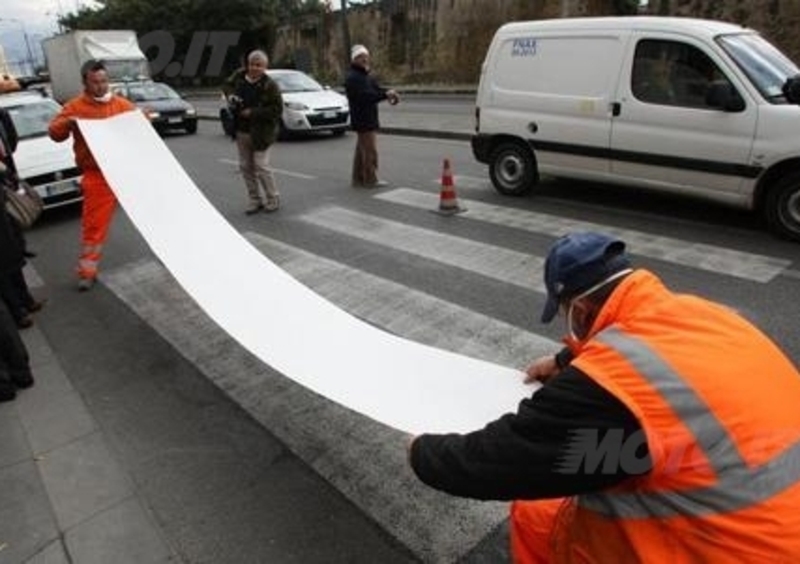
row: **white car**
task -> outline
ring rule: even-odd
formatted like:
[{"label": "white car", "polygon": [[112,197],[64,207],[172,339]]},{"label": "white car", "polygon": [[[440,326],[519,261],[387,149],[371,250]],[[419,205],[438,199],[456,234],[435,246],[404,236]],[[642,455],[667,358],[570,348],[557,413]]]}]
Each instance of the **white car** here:
[{"label": "white car", "polygon": [[37,91],[20,91],[0,95],[0,106],[8,111],[17,131],[19,139],[17,148],[13,155],[19,177],[33,187],[42,197],[45,209],[57,207],[81,200],[80,172],[75,163],[71,143],[55,143],[48,137],[48,126],[51,120],[61,110],[61,104]]},{"label": "white car", "polygon": [[[350,121],[349,105],[346,97],[331,89],[323,86],[307,74],[294,70],[271,69],[266,72],[276,83],[281,91],[284,105],[281,122],[281,131],[282,135],[330,131],[336,136],[342,135],[349,129]],[[232,126],[229,112],[225,108],[219,112],[224,131],[229,134]]]}]

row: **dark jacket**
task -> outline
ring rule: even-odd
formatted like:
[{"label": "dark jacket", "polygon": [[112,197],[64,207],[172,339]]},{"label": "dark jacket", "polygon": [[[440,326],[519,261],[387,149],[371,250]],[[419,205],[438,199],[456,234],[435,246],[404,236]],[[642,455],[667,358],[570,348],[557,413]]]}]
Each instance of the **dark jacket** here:
[{"label": "dark jacket", "polygon": [[3,145],[5,157],[2,161],[6,168],[5,174],[16,182],[16,167],[12,155],[16,150],[18,143],[18,134],[10,115],[6,109],[0,107],[0,141]]},{"label": "dark jacket", "polygon": [[345,87],[350,108],[352,129],[356,131],[371,131],[379,129],[378,103],[387,99],[387,90],[379,86],[376,80],[370,75],[368,69],[352,64],[346,78]]},{"label": "dark jacket", "polygon": [[276,141],[278,135],[280,121],[283,109],[283,99],[279,88],[275,82],[266,74],[255,83],[248,83],[245,77],[246,69],[238,69],[224,83],[222,89],[226,96],[235,95],[244,102],[235,107],[236,112],[248,108],[252,111],[249,118],[236,117],[236,127],[238,132],[249,133],[252,138],[253,148],[258,151],[263,151]]},{"label": "dark jacket", "polygon": [[[503,416],[483,429],[468,434],[420,435],[413,443],[410,459],[413,470],[421,480],[430,486],[454,495],[487,500],[540,499],[575,495],[607,488],[633,477],[619,460],[597,461],[588,456],[579,469],[566,469],[580,437],[596,437],[597,443],[601,445],[609,432],[612,440],[620,432],[623,441],[641,430],[639,422],[624,404],[580,370],[570,366],[553,378],[531,397],[521,402],[516,413]],[[647,445],[643,444],[636,457],[650,465]],[[596,463],[594,467],[586,468],[592,462]]]},{"label": "dark jacket", "polygon": [[18,180],[13,155],[18,143],[18,134],[9,114],[5,109],[0,108],[0,139],[5,157],[0,168],[0,273],[4,273],[21,268],[25,262],[24,252],[25,244],[20,228],[6,212],[6,190],[15,190],[18,185]]},{"label": "dark jacket", "polygon": [[6,190],[8,189],[4,183],[0,180],[0,275],[16,271],[24,266],[25,261],[24,252],[24,241],[18,226],[14,225],[10,216],[5,212],[6,202]]}]

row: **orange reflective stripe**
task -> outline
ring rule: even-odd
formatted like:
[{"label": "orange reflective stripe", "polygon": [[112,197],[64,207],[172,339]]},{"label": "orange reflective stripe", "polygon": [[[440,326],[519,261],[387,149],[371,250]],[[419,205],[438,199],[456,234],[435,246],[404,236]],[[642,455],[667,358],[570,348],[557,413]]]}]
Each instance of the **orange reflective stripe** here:
[{"label": "orange reflective stripe", "polygon": [[752,469],[745,463],[733,440],[702,400],[681,377],[643,341],[612,327],[598,334],[597,339],[623,355],[656,389],[691,431],[697,444],[704,452],[717,477],[717,483],[711,486],[679,491],[653,492],[602,493],[579,496],[578,502],[581,507],[612,517],[631,518],[686,516],[702,516],[741,510],[765,501],[800,482],[800,440],[770,460]]}]

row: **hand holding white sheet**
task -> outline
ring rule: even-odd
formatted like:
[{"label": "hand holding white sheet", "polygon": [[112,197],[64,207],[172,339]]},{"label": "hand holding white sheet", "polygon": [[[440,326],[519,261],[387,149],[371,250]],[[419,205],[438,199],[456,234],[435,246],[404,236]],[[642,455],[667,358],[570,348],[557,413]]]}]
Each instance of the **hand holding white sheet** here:
[{"label": "hand holding white sheet", "polygon": [[79,120],[79,126],[95,158],[123,207],[159,259],[188,293],[215,322],[260,359],[289,378],[330,399],[392,427],[415,434],[426,432],[463,432],[475,430],[506,412],[514,411],[519,401],[533,390],[524,384],[521,372],[402,339],[364,323],[306,288],[262,255],[231,226],[205,198],[140,112],[128,112],[105,120]]}]

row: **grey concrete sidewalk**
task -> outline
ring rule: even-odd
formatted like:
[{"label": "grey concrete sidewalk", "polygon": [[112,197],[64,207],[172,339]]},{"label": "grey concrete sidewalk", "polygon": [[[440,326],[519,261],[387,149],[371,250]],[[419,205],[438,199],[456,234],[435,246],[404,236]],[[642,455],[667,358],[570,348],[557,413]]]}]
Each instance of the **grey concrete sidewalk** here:
[{"label": "grey concrete sidewalk", "polygon": [[171,551],[138,497],[132,481],[107,446],[103,435],[60,365],[43,333],[35,327],[23,331],[23,338],[28,348],[36,382],[33,388],[20,391],[16,400],[0,405],[0,564],[107,564],[112,562],[118,564],[177,562],[178,558]]}]

